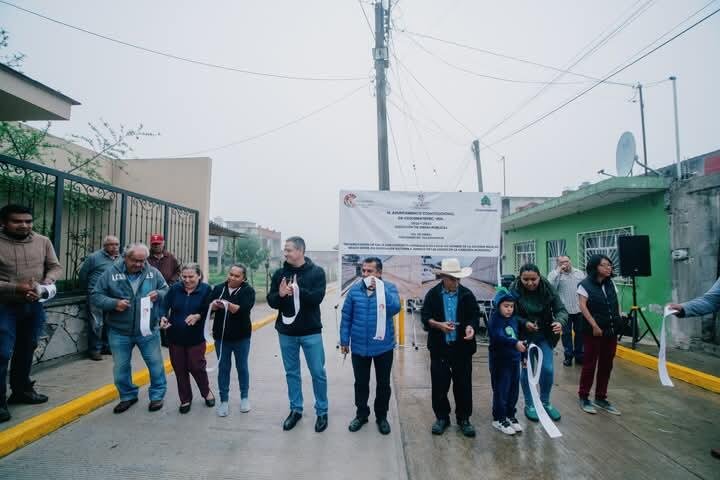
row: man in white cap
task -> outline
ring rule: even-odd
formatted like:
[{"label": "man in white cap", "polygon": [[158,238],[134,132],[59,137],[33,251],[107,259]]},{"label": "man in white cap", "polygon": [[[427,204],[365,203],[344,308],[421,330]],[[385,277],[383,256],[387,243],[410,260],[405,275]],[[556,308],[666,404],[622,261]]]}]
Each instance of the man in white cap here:
[{"label": "man in white cap", "polygon": [[457,423],[463,435],[467,437],[475,437],[475,430],[469,420],[472,413],[472,356],[476,351],[475,333],[479,325],[479,310],[476,298],[470,290],[460,284],[460,279],[467,277],[473,272],[469,267],[461,268],[459,259],[451,258],[442,260],[441,269],[435,272],[441,279],[440,283],[431,289],[425,296],[421,316],[423,324],[428,333],[427,343],[431,358],[432,407],[436,417],[432,430],[433,435],[441,435],[450,425],[450,404],[448,400],[448,392],[452,381],[456,407],[455,412]]}]

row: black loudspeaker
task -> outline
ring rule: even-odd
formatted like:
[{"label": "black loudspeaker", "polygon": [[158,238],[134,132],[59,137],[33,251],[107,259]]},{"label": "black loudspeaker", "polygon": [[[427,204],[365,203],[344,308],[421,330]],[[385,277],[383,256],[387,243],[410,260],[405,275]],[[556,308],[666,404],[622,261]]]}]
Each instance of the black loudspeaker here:
[{"label": "black loudspeaker", "polygon": [[633,236],[622,236],[618,237],[618,250],[620,266],[620,274],[625,277],[646,277],[651,276],[650,245],[648,235],[635,235]]}]

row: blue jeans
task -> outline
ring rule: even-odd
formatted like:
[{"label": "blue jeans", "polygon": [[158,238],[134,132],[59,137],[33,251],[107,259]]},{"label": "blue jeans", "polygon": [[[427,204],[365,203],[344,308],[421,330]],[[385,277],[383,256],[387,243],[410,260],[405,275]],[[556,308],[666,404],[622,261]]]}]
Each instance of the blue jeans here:
[{"label": "blue jeans", "polygon": [[107,328],[104,323],[104,312],[97,308],[89,305],[89,298],[88,301],[87,315],[88,333],[88,352],[101,352],[107,345]]},{"label": "blue jeans", "polygon": [[227,402],[229,398],[229,387],[233,353],[235,358],[235,362],[240,388],[240,394],[241,398],[247,398],[249,393],[249,375],[248,360],[250,348],[250,338],[246,338],[238,341],[228,341],[216,342],[215,349],[219,361],[218,370],[218,386],[221,402]]},{"label": "blue jeans", "polygon": [[[576,314],[569,314],[567,323],[563,328],[562,337],[561,337],[564,350],[565,359],[570,359],[574,358],[582,362],[583,358],[583,322],[582,313]],[[574,330],[574,342],[572,333]]]},{"label": "blue jeans", "polygon": [[35,302],[33,303],[24,303],[0,305],[0,404],[5,404],[6,394],[8,367],[10,363],[10,385],[13,392],[21,393],[30,389],[32,385],[29,377],[33,360],[34,351],[37,347],[38,339],[44,328],[46,317],[42,304]]},{"label": "blue jeans", "polygon": [[131,361],[133,348],[137,345],[149,370],[151,383],[149,390],[149,397],[151,401],[164,399],[167,387],[163,358],[161,352],[159,331],[155,330],[150,336],[132,336],[122,335],[110,327],[108,334],[108,339],[114,362],[113,372],[115,385],[120,395],[121,401],[130,400],[137,398],[139,389],[132,381],[132,370]]},{"label": "blue jeans", "polygon": [[279,334],[279,340],[282,358],[286,374],[286,379],[288,387],[288,394],[291,410],[302,413],[303,409],[302,383],[300,369],[300,347],[303,350],[306,362],[312,377],[313,390],[315,398],[315,411],[318,416],[327,414],[328,410],[327,385],[327,378],[324,365],[325,359],[322,335],[317,334],[302,336],[290,336]]},{"label": "blue jeans", "polygon": [[[550,395],[553,384],[554,369],[553,366],[553,348],[543,336],[539,335],[532,338],[532,342],[536,344],[541,349],[543,356],[539,381],[540,393],[540,397],[543,404],[546,405],[550,403]],[[528,372],[529,364],[527,368],[521,368],[521,384],[526,406],[534,406],[530,390],[528,379]],[[537,362],[537,355],[533,353],[529,359],[533,368]]]}]

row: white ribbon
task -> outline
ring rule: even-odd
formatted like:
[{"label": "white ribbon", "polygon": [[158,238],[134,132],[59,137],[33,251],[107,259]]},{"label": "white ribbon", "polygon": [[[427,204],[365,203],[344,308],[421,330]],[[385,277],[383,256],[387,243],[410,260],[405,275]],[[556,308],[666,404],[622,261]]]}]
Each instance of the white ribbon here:
[{"label": "white ribbon", "polygon": [[141,313],[140,318],[140,331],[143,336],[148,336],[152,334],[150,326],[151,312],[152,312],[153,304],[149,296],[141,297],[140,304]]},{"label": "white ribbon", "polygon": [[373,339],[383,341],[386,333],[387,314],[386,307],[386,299],[384,282],[378,278],[370,276],[363,279],[367,287],[371,285],[373,278],[375,281],[376,305],[376,328],[375,335]]},{"label": "white ribbon", "polygon": [[293,292],[294,315],[291,317],[287,317],[281,314],[283,323],[286,325],[292,324],[299,313],[300,309],[300,289],[297,283],[297,275],[294,275],[293,282],[289,285]]},{"label": "white ribbon", "polygon": [[[214,367],[206,367],[206,372],[212,372],[217,369],[222,355],[223,341],[228,313],[228,301],[223,299],[224,300],[220,300],[223,306],[224,311],[223,322],[218,359]],[[207,345],[212,345],[215,343],[210,326],[210,321],[212,313],[213,313],[212,308],[208,308],[208,310],[205,321],[204,330],[204,337]],[[224,293],[224,288],[220,296],[221,298]]]},{"label": "white ribbon", "polygon": [[663,386],[673,387],[674,385],[667,371],[666,358],[666,349],[667,345],[666,340],[666,334],[665,323],[668,318],[676,314],[678,312],[666,306],[664,312],[660,335],[660,343],[658,355],[658,370],[660,381]]},{"label": "white ribbon", "polygon": [[44,285],[42,284],[36,284],[36,292],[40,298],[38,301],[41,303],[43,303],[53,298],[57,293],[57,289],[55,284]]},{"label": "white ribbon", "polygon": [[[543,354],[542,350],[535,344],[531,343],[527,349],[528,357],[528,379],[530,386],[530,390],[534,406],[541,424],[547,433],[552,438],[557,438],[562,436],[562,434],[547,413],[540,398],[539,389],[539,379],[542,368]],[[537,354],[537,359],[535,363],[535,369],[532,368],[531,353],[534,348]]]}]

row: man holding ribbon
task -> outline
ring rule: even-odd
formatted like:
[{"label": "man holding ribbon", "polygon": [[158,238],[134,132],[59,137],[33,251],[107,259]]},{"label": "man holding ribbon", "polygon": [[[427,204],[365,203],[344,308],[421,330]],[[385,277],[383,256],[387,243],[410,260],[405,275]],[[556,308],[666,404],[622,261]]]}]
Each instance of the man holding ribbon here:
[{"label": "man holding ribbon", "polygon": [[303,407],[302,382],[300,372],[300,349],[302,349],[312,377],[316,415],[315,432],[323,432],[328,426],[327,378],[325,368],[325,358],[322,335],[322,327],[320,307],[326,291],[326,279],[324,270],[305,256],[305,241],[300,237],[295,236],[287,239],[284,247],[285,263],[273,275],[267,299],[269,305],[278,310],[275,327],[278,332],[281,354],[286,375],[290,408],[290,413],[284,422],[283,429],[287,431],[293,429],[302,416]]},{"label": "man holding ribbon", "polygon": [[442,259],[441,269],[435,271],[442,281],[426,293],[421,313],[421,319],[428,336],[427,344],[430,351],[431,367],[432,406],[436,419],[431,429],[433,435],[441,435],[450,425],[450,405],[447,396],[452,382],[456,407],[455,412],[457,423],[463,435],[467,437],[474,437],[476,432],[469,420],[472,413],[472,357],[477,349],[475,334],[479,325],[479,309],[476,298],[470,290],[460,284],[460,279],[467,277],[473,272],[470,267],[461,268],[459,259]]},{"label": "man holding ribbon", "polygon": [[161,410],[166,389],[166,380],[161,350],[158,324],[161,313],[163,297],[168,292],[168,285],[159,271],[147,263],[149,248],[141,243],[136,243],[129,246],[124,253],[124,258],[118,260],[99,278],[91,295],[91,301],[94,306],[106,312],[106,321],[108,325],[108,338],[114,362],[113,372],[115,385],[119,392],[121,401],[114,407],[114,413],[123,413],[138,401],[137,397],[139,389],[132,381],[131,360],[134,347],[138,347],[149,370],[151,382],[149,390],[150,403],[148,407],[149,411]]},{"label": "man holding ribbon", "polygon": [[[54,282],[60,277],[62,270],[52,244],[48,238],[32,231],[33,217],[31,210],[25,206],[11,204],[0,209],[0,298],[0,423],[11,419],[7,403],[37,404],[48,402],[48,397],[36,392],[29,377],[38,339],[43,330],[46,319],[42,301],[55,292]],[[6,399],[8,365],[11,361],[10,384],[13,393]]]},{"label": "man holding ribbon", "polygon": [[[698,317],[720,311],[720,278],[718,278],[708,291],[703,295],[699,297],[681,304],[676,304],[672,303],[668,305],[668,309],[675,312],[675,315],[680,318],[689,317]],[[713,457],[720,459],[720,448],[711,449],[711,453]]]},{"label": "man holding ribbon", "polygon": [[355,380],[354,388],[355,392],[356,417],[352,420],[348,427],[351,432],[356,432],[367,422],[370,412],[368,405],[371,363],[375,365],[376,385],[376,396],[374,404],[374,411],[378,428],[381,434],[386,435],[392,431],[387,417],[391,392],[390,379],[395,341],[393,318],[400,310],[400,300],[398,291],[395,285],[382,279],[382,262],[380,258],[371,257],[364,260],[361,269],[363,280],[354,284],[349,290],[342,309],[342,318],[340,326],[340,339],[341,351],[345,356],[352,350],[352,363]]}]

